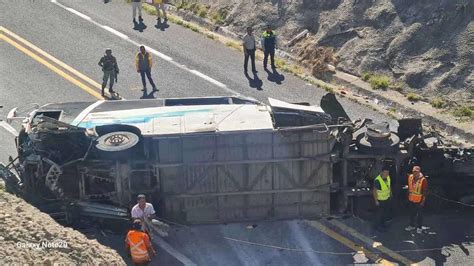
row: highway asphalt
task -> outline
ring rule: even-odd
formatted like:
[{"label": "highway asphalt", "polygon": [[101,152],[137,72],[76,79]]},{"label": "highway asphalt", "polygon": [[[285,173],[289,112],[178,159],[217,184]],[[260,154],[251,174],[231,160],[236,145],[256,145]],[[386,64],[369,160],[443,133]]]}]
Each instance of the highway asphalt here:
[{"label": "highway asphalt", "polygon": [[[144,44],[159,52],[162,57],[153,54],[154,59],[153,76],[160,91],[153,97],[193,97],[240,94],[264,101],[269,97],[291,102],[308,102],[312,104],[319,104],[321,98],[326,92],[289,74],[281,72],[277,75],[268,75],[261,66],[261,62],[257,62],[258,76],[261,81],[261,90],[256,89],[254,80],[251,85],[242,70],[242,54],[202,35],[180,26],[173,24],[163,30],[154,27],[156,20],[152,16],[144,15],[147,28],[142,32],[135,30],[131,18],[131,7],[120,0],[112,1],[105,5],[102,1],[80,0],[43,1],[33,0],[7,1],[3,0],[0,5],[2,12],[0,23],[3,27],[33,44],[45,52],[95,81],[101,84],[102,72],[97,64],[105,49],[111,48],[118,61],[120,72],[118,83],[115,88],[124,98],[131,99],[143,97],[140,78],[134,67],[134,58],[140,44]],[[0,47],[2,52],[0,84],[0,105],[4,106],[0,111],[0,115],[5,115],[8,110],[17,106],[21,109],[31,103],[67,102],[71,101],[94,100],[95,98],[24,54],[10,44],[2,42]],[[368,117],[376,121],[390,121],[393,127],[396,122],[371,109],[342,98],[341,102],[352,119]],[[0,147],[9,153],[13,151],[11,138],[2,138]],[[112,29],[119,34],[108,31],[105,27]],[[0,159],[4,161],[5,156],[1,154]],[[168,61],[162,58],[173,59]]]},{"label": "highway asphalt", "polygon": [[[160,91],[153,97],[193,97],[240,94],[264,101],[269,97],[291,102],[306,102],[318,104],[325,91],[282,71],[277,76],[266,73],[258,62],[258,76],[261,81],[261,89],[244,76],[242,67],[243,55],[207,37],[172,23],[168,28],[160,29],[153,26],[156,22],[152,16],[144,15],[147,28],[142,32],[135,30],[131,18],[131,7],[120,0],[114,0],[106,4],[97,0],[61,0],[56,1],[24,0],[12,1],[0,0],[0,25],[35,45],[50,55],[97,82],[101,82],[101,70],[97,64],[105,49],[111,47],[119,62],[120,74],[116,89],[128,100],[142,97],[140,78],[134,67],[134,57],[141,43],[157,51],[153,55],[155,64],[152,73]],[[224,239],[224,235],[268,244],[344,252],[353,252],[348,248],[331,237],[296,221],[280,223],[263,223],[252,229],[246,229],[243,224],[194,227],[192,241],[187,238],[185,231],[175,233],[171,244],[183,248],[183,252],[200,264],[208,264],[251,265],[253,261],[262,264],[294,265],[329,264],[336,265],[368,262],[357,256],[330,256],[304,252],[291,252],[261,248],[253,249]],[[97,98],[78,87],[5,41],[0,41],[0,106],[0,119],[4,118],[7,111],[16,106],[24,109],[32,103],[45,104],[50,102],[93,101]],[[361,118],[370,118],[376,121],[390,121],[392,126],[397,125],[393,120],[368,108],[342,98],[341,102],[352,119]],[[15,155],[13,135],[0,127],[0,161],[6,162],[8,155]],[[201,247],[206,251],[200,257]],[[18,123],[13,123],[14,127],[18,129]]]}]

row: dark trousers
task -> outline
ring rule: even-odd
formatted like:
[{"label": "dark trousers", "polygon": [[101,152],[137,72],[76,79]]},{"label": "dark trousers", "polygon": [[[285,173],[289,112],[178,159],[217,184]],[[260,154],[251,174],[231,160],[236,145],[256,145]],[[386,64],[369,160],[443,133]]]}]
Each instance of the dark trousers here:
[{"label": "dark trousers", "polygon": [[388,199],[383,201],[379,200],[379,206],[377,206],[376,213],[376,217],[374,225],[377,228],[384,228],[385,226],[386,220],[387,222],[390,218],[391,206],[391,200],[390,198]]},{"label": "dark trousers", "polygon": [[107,84],[108,80],[110,80],[109,83],[109,87],[111,91],[112,89],[114,84],[115,78],[115,74],[116,76],[115,70],[103,70],[103,74],[102,91],[103,91]]},{"label": "dark trousers", "polygon": [[247,71],[248,67],[248,63],[249,57],[251,61],[252,71],[256,72],[255,61],[255,49],[250,50],[246,49],[245,48],[244,59],[244,70]]},{"label": "dark trousers", "polygon": [[417,203],[409,202],[410,223],[410,225],[419,228],[421,228],[423,223],[423,206],[420,205],[422,204]]},{"label": "dark trousers", "polygon": [[264,57],[263,62],[264,68],[267,68],[268,56],[270,56],[271,61],[271,65],[273,69],[275,66],[274,57],[275,53],[275,49],[265,49],[264,52]]},{"label": "dark trousers", "polygon": [[149,70],[140,70],[141,80],[142,78],[142,83],[144,90],[146,87],[146,81],[145,76],[147,77],[149,82],[152,86],[153,89],[157,89],[156,88],[155,84],[151,76],[151,71]]}]

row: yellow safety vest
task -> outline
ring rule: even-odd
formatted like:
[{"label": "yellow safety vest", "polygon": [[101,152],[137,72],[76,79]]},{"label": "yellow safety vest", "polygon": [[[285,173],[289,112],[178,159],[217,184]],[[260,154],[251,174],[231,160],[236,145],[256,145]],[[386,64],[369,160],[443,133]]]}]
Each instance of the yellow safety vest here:
[{"label": "yellow safety vest", "polygon": [[380,175],[379,175],[374,179],[380,183],[380,186],[381,190],[376,189],[377,195],[377,200],[382,201],[387,200],[390,196],[390,185],[391,183],[390,176],[387,176],[387,178],[386,182],[384,181]]}]

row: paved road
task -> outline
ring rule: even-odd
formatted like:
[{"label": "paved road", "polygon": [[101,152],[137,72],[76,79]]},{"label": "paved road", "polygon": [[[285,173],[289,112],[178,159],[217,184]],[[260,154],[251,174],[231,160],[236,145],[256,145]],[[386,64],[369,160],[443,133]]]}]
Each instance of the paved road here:
[{"label": "paved road", "polygon": [[[171,62],[154,55],[155,63],[153,74],[160,91],[154,97],[182,97],[241,94],[264,101],[270,97],[292,102],[306,101],[312,104],[318,104],[325,91],[288,74],[280,73],[282,81],[278,84],[267,79],[267,74],[258,63],[259,76],[262,81],[262,90],[249,87],[249,82],[242,72],[242,55],[238,52],[185,28],[172,24],[163,31],[154,27],[155,19],[145,14],[145,23],[149,26],[142,33],[133,29],[130,6],[121,1],[114,1],[104,5],[102,1],[80,0],[59,0],[57,5],[49,1],[26,0],[16,1],[1,0],[0,4],[3,11],[0,22],[2,26],[37,46],[42,50],[94,80],[100,83],[101,73],[97,63],[106,47],[112,48],[121,69],[117,88],[124,97],[129,99],[142,97],[140,79],[134,68],[134,56],[139,44],[144,44],[171,58]],[[16,106],[22,106],[34,102],[40,103],[90,100],[94,98],[3,41],[0,47],[2,52],[0,84],[0,105],[4,106],[3,113]],[[393,121],[369,108],[358,105],[345,99],[340,100],[352,118],[369,117],[377,121]],[[11,139],[2,138],[1,149],[9,152],[13,150]],[[127,40],[107,30],[105,25],[127,36]],[[68,8],[73,8],[76,13],[72,13]]]},{"label": "paved road", "polygon": [[[403,229],[407,226],[409,218],[403,207],[395,211],[396,214],[387,232],[380,233],[373,230],[370,222],[355,218],[340,221],[353,228],[362,234],[369,237],[372,241],[382,242],[384,246],[399,253],[411,261],[423,265],[474,265],[474,225],[472,222],[474,218],[473,208],[469,208],[456,205],[451,205],[441,211],[430,210],[425,214],[424,225],[430,228],[422,234],[418,234],[413,231],[408,232]],[[411,250],[420,250],[415,252]]]},{"label": "paved road", "polygon": [[[58,0],[59,5],[49,1],[29,0],[10,1],[0,0],[0,25],[29,41],[57,59],[98,82],[102,77],[97,63],[106,47],[112,48],[120,66],[121,72],[117,88],[126,99],[141,98],[139,75],[134,70],[133,60],[139,44],[144,44],[158,51],[154,56],[156,63],[153,70],[154,76],[160,90],[154,97],[182,97],[241,94],[265,101],[267,96],[291,102],[306,101],[316,105],[325,92],[288,74],[280,73],[280,84],[269,79],[259,64],[259,76],[263,83],[261,91],[249,86],[249,82],[242,72],[242,55],[237,52],[199,34],[173,24],[164,30],[156,29],[153,25],[155,21],[151,16],[145,16],[145,22],[149,27],[142,32],[134,30],[131,21],[131,11],[129,6],[117,0],[105,5],[102,1],[68,0]],[[317,260],[322,264],[344,264],[367,261],[356,256],[342,256],[330,257],[307,252],[297,253],[261,248],[251,248],[223,240],[222,235],[275,245],[282,244],[295,247],[348,252],[353,251],[319,231],[295,221],[281,223],[263,223],[254,229],[247,230],[241,225],[193,227],[193,241],[183,242],[185,232],[177,231],[170,241],[174,246],[182,246],[184,254],[201,263],[243,264],[253,261],[263,264],[311,264]],[[26,55],[10,44],[2,41],[0,45],[1,58],[0,69],[0,105],[4,106],[1,114],[15,106],[24,106],[32,102],[43,104],[50,102],[85,101],[95,100],[95,97]],[[340,100],[352,118],[368,117],[378,121],[385,121],[390,119],[345,99]],[[14,154],[13,136],[0,127],[0,160],[4,162],[9,154]],[[200,248],[210,243],[203,256],[199,256]],[[226,254],[229,250],[234,252]]]}]

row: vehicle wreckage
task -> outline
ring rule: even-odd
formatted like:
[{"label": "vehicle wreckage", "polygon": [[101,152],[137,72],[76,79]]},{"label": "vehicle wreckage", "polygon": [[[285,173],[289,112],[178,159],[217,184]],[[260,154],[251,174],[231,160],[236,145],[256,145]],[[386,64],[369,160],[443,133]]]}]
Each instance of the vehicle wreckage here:
[{"label": "vehicle wreckage", "polygon": [[472,150],[445,145],[435,132],[423,132],[420,119],[400,119],[397,132],[392,132],[388,123],[373,123],[369,120],[351,121],[332,93],[323,97],[320,108],[304,103],[288,103],[269,98],[269,104],[241,97],[220,97],[82,102],[43,105],[21,118],[16,108],[9,113],[8,121],[21,120],[23,127],[16,140],[18,156],[0,167],[0,172],[9,190],[22,196],[56,218],[71,222],[84,216],[114,219],[128,219],[127,209],[134,203],[135,195],[144,193],[157,208],[161,217],[181,223],[220,223],[236,221],[272,219],[308,218],[351,210],[362,204],[367,204],[371,194],[371,182],[383,165],[390,165],[395,197],[400,196],[409,168],[416,163],[420,164],[439,194],[464,202],[474,201],[474,162]]}]

